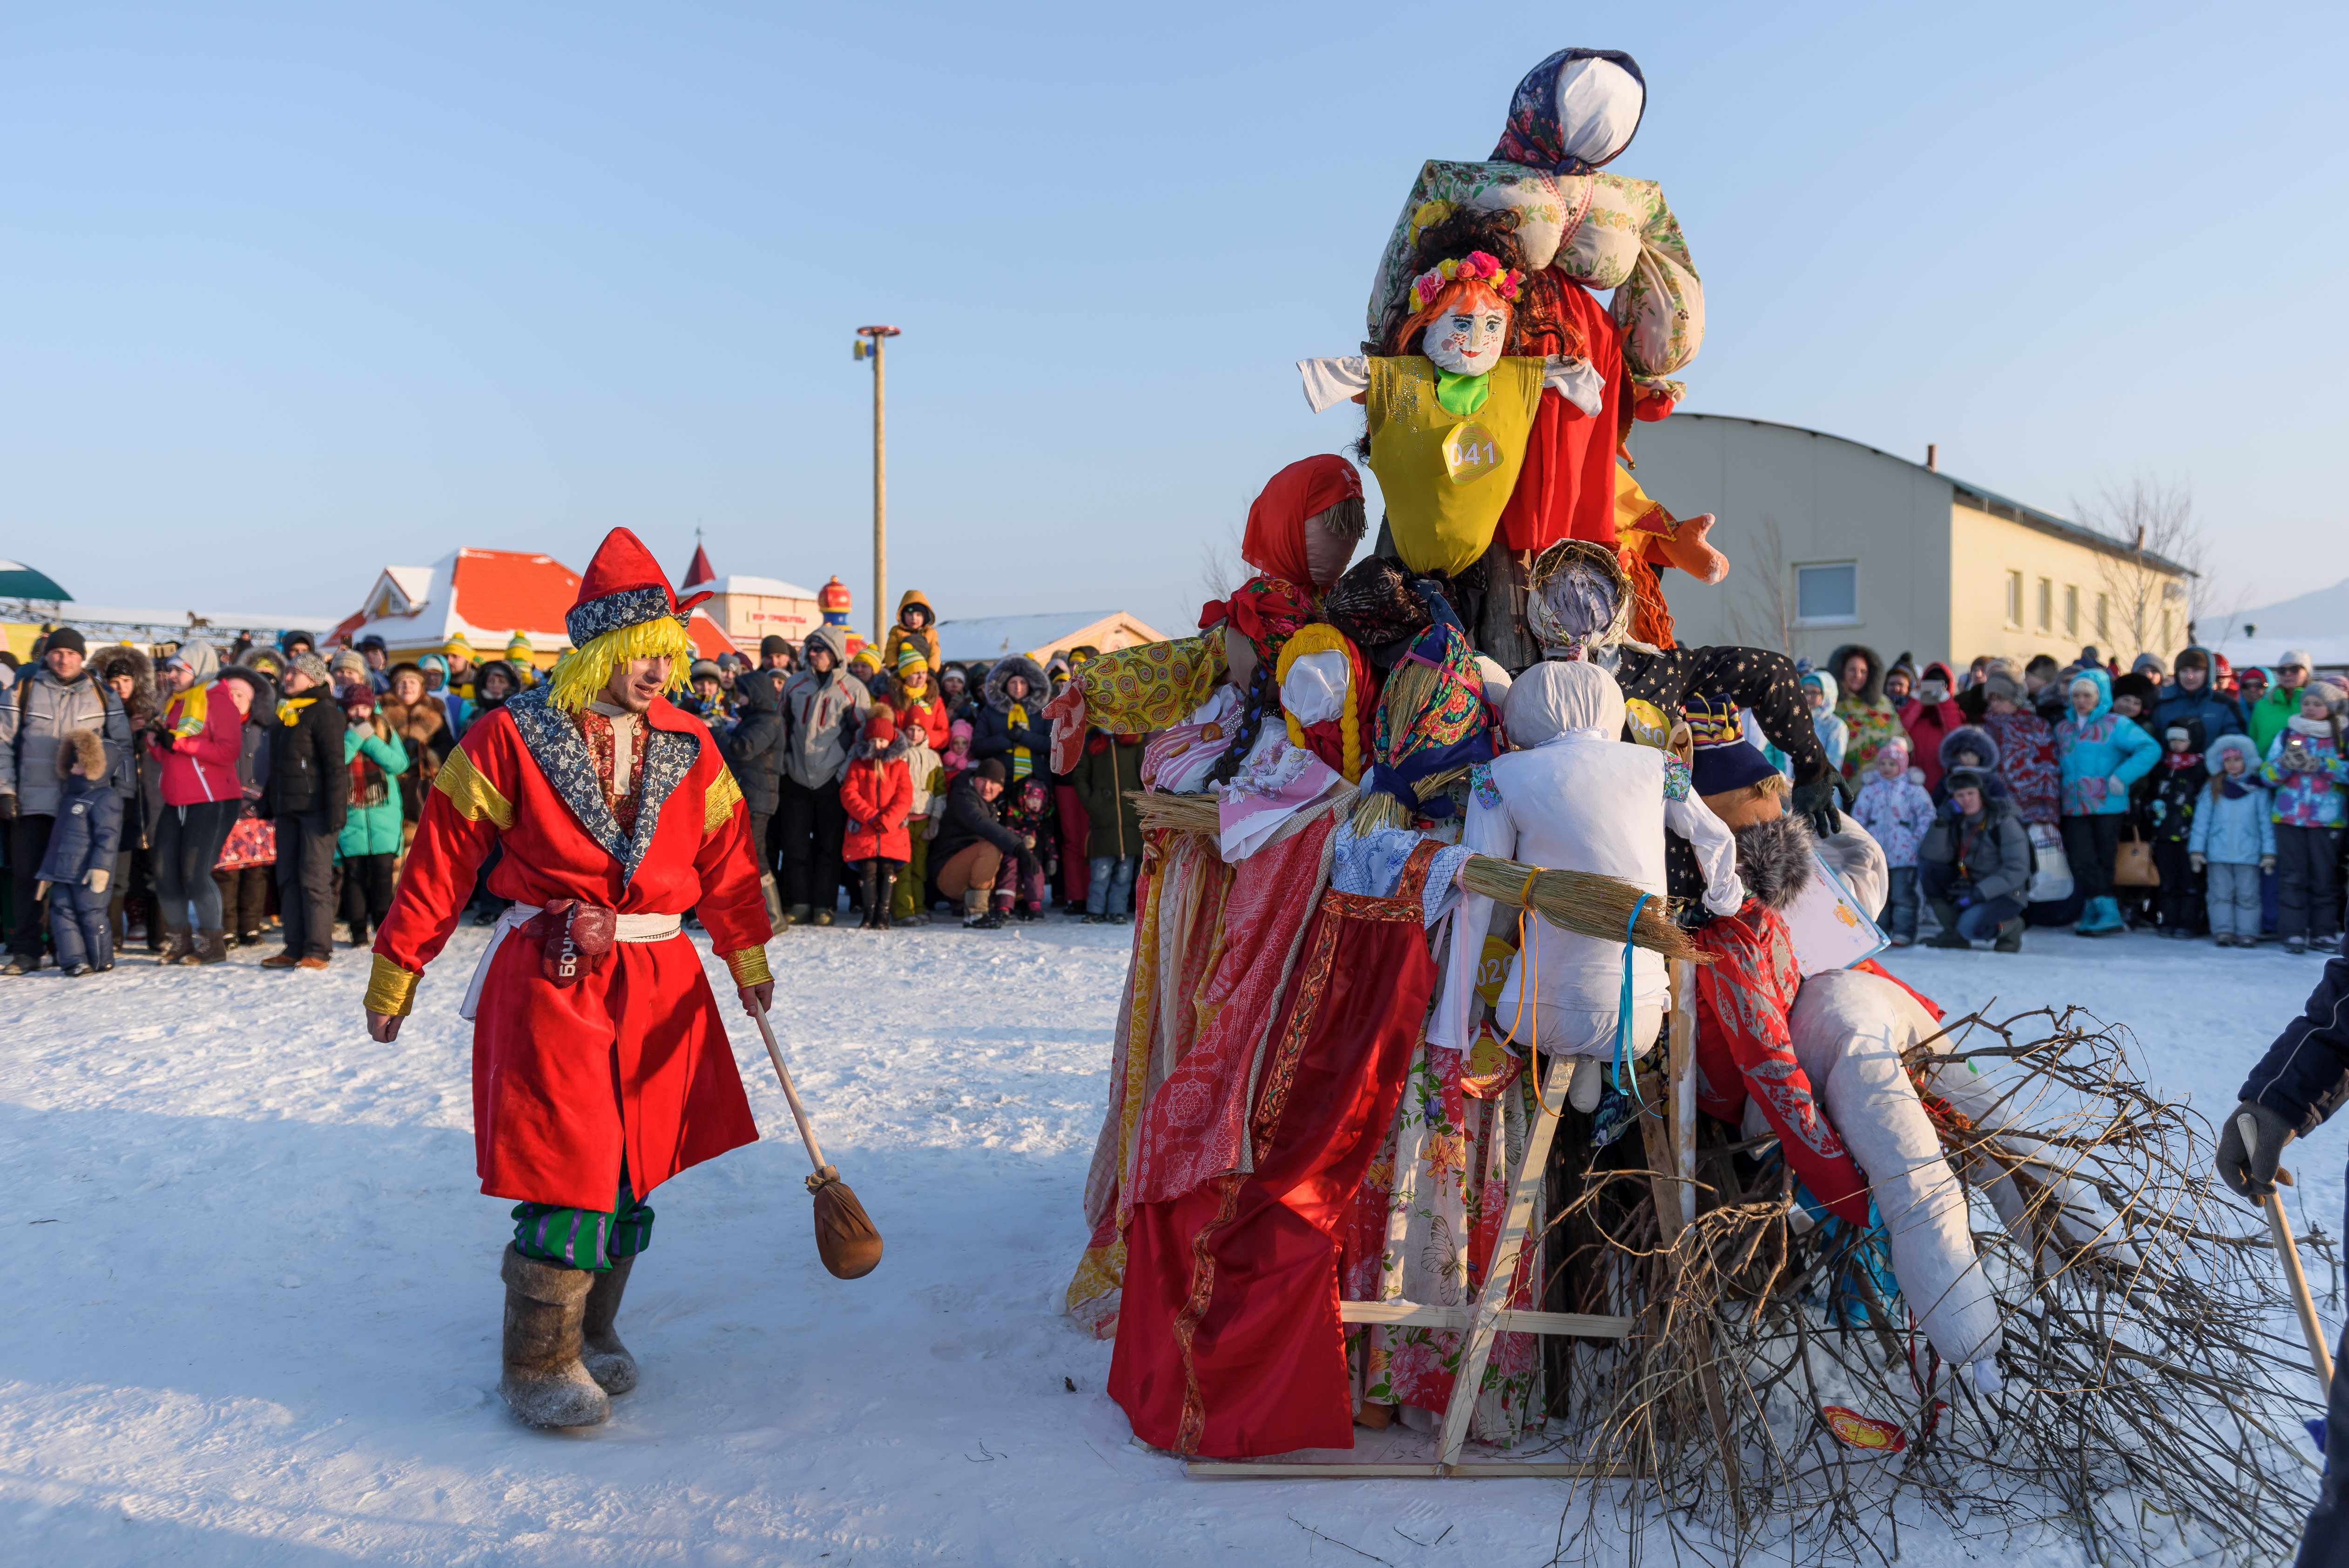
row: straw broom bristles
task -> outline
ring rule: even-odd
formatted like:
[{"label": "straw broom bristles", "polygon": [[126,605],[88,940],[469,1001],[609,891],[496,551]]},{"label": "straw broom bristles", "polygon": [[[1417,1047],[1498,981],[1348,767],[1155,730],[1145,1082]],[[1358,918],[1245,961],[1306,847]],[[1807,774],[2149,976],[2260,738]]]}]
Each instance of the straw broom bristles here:
[{"label": "straw broom bristles", "polygon": [[[1620,941],[1642,890],[1628,881],[1597,873],[1538,868],[1514,861],[1479,855],[1471,857],[1462,877],[1466,889],[1512,907],[1526,907],[1561,929],[1606,940]],[[1216,797],[1211,794],[1181,794],[1140,790],[1129,793],[1143,828],[1192,832],[1214,837],[1219,834]],[[1666,899],[1652,896],[1642,909],[1630,940],[1633,945],[1675,959],[1708,961],[1670,917]],[[1533,878],[1527,898],[1527,875]]]},{"label": "straw broom bristles", "polygon": [[1640,909],[1630,938],[1631,944],[1679,961],[1711,961],[1670,917],[1667,898],[1651,894],[1644,906],[1638,906],[1643,890],[1625,880],[1600,874],[1562,869],[1542,869],[1514,861],[1479,855],[1470,857],[1461,877],[1464,889],[1507,905],[1526,907],[1561,929],[1606,940],[1622,941],[1636,905]]}]

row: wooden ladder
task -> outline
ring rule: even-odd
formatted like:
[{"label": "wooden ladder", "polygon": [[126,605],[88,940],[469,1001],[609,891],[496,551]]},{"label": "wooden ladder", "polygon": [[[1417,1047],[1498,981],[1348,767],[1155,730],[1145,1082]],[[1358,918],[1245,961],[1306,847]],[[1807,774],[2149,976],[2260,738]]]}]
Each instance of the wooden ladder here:
[{"label": "wooden ladder", "polygon": [[[1468,1306],[1432,1306],[1399,1300],[1340,1301],[1340,1320],[1350,1324],[1410,1324],[1466,1332],[1465,1344],[1432,1461],[1401,1462],[1381,1459],[1192,1460],[1186,1474],[1204,1480],[1371,1479],[1593,1478],[1623,1473],[1614,1468],[1573,1461],[1462,1459],[1495,1335],[1505,1331],[1621,1341],[1630,1334],[1634,1321],[1630,1317],[1525,1310],[1506,1305],[1529,1235],[1533,1210],[1566,1101],[1574,1058],[1553,1058],[1538,1096],[1538,1106],[1478,1299]],[[1652,1187],[1665,1247],[1672,1244],[1695,1214],[1694,965],[1670,961],[1671,992],[1668,1035],[1669,1127],[1652,1116],[1639,1118],[1654,1178]],[[1707,1401],[1716,1428],[1726,1432],[1725,1408],[1720,1404],[1716,1380],[1708,1376]]]}]

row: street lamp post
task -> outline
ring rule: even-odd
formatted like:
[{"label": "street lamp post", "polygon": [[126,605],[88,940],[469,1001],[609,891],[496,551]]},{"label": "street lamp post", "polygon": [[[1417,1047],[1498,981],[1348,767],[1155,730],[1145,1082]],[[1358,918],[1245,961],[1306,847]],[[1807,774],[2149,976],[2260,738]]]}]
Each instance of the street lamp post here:
[{"label": "street lamp post", "polygon": [[884,349],[886,339],[902,334],[895,326],[874,325],[857,327],[854,358],[870,358],[873,369],[874,412],[873,464],[874,525],[873,612],[876,649],[885,643],[889,614],[886,598],[885,366]]}]

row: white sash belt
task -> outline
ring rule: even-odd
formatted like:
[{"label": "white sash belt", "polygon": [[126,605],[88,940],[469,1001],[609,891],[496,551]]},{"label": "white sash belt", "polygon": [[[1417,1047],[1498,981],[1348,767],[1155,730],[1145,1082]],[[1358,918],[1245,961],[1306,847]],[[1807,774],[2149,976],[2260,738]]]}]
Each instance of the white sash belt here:
[{"label": "white sash belt", "polygon": [[[460,1009],[460,1017],[469,1021],[474,1019],[493,959],[511,932],[542,913],[543,907],[515,903],[503,912],[494,925],[491,940],[479,961]],[[646,943],[666,940],[681,933],[683,917],[679,914],[616,914],[614,938],[617,942]]]}]

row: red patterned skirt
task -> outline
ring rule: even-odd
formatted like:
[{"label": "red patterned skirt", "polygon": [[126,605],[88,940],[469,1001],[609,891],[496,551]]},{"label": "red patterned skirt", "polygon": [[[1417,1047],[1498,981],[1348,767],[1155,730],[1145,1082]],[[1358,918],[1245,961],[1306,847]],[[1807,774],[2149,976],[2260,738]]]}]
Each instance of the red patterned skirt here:
[{"label": "red patterned skirt", "polygon": [[1248,1118],[1253,1170],[1226,1172],[1173,1199],[1136,1203],[1128,1226],[1125,1275],[1109,1387],[1143,1441],[1186,1454],[1228,1459],[1351,1445],[1353,1400],[1339,1310],[1339,1256],[1335,1235],[1392,1122],[1437,976],[1423,929],[1421,890],[1434,846],[1416,851],[1393,898],[1327,893],[1316,911],[1257,1080]]}]

